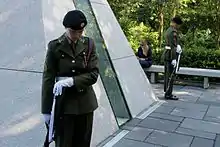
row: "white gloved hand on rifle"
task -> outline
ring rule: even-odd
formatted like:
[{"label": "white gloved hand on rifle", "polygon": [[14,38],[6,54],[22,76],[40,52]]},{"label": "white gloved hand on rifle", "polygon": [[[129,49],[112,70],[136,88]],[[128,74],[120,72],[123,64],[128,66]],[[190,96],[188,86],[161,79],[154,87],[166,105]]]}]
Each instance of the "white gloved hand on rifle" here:
[{"label": "white gloved hand on rifle", "polygon": [[53,94],[56,96],[58,96],[62,94],[63,87],[70,87],[74,85],[74,79],[72,77],[68,77],[70,78],[67,78],[63,80],[61,80],[55,83],[53,90]]},{"label": "white gloved hand on rifle", "polygon": [[180,54],[182,53],[182,49],[180,45],[177,45],[176,52]]},{"label": "white gloved hand on rifle", "polygon": [[175,58],[174,61],[173,59],[171,63],[174,67],[175,69],[177,62]]}]

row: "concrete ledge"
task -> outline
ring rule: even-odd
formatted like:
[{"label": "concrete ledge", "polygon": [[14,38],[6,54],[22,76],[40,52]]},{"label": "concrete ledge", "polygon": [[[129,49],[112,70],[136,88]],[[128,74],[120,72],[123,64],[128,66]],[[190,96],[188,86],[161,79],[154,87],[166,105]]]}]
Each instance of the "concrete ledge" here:
[{"label": "concrete ledge", "polygon": [[[220,78],[220,70],[207,69],[197,68],[180,67],[180,70],[176,73],[180,75],[185,75],[200,76],[204,77],[204,81],[203,86],[204,88],[208,88],[209,86],[209,82],[208,78],[211,77],[216,77]],[[149,68],[145,68],[144,71],[152,73],[151,74],[151,82],[154,83],[156,82],[156,73],[164,73],[164,66],[158,65],[153,65]]]}]

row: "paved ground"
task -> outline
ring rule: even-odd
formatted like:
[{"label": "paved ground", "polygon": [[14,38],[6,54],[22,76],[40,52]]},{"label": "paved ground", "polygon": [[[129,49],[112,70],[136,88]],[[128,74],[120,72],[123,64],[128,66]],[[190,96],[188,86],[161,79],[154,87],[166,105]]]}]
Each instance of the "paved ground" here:
[{"label": "paved ground", "polygon": [[[125,132],[126,135],[115,144],[114,147],[220,147],[220,87],[216,86],[207,90],[198,87],[182,86],[175,86],[175,94],[180,97],[180,101],[166,101],[144,119],[140,119],[136,118],[129,122],[122,128]],[[156,94],[160,97],[162,96],[162,92],[163,86],[158,84],[153,86]]]}]

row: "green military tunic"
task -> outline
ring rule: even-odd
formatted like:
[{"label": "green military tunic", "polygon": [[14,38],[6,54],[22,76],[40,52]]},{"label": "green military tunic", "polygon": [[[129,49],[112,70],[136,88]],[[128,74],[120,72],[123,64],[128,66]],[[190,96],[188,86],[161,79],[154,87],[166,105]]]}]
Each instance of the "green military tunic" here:
[{"label": "green military tunic", "polygon": [[[44,114],[50,114],[54,97],[53,94],[53,88],[56,81],[57,77],[73,77],[74,81],[74,86],[70,87],[64,88],[62,95],[57,97],[57,104],[55,114],[60,110],[63,112],[59,112],[59,116],[55,118],[55,122],[56,136],[55,141],[57,147],[67,147],[65,146],[73,147],[89,147],[92,132],[93,116],[93,111],[98,107],[97,100],[95,93],[92,86],[97,80],[99,74],[98,61],[94,41],[91,46],[92,51],[88,59],[89,43],[90,39],[86,37],[82,37],[75,43],[71,43],[64,33],[62,36],[57,39],[50,41],[48,45],[48,49],[46,55],[43,73],[42,82],[42,99],[41,112]],[[60,114],[62,115],[62,119],[60,119]]]},{"label": "green military tunic", "polygon": [[170,51],[169,49],[167,50],[165,50],[165,61],[171,61],[177,58],[176,53],[176,48],[179,43],[179,39],[177,30],[173,27],[169,27],[165,33],[165,36],[166,46],[170,47]]},{"label": "green military tunic", "polygon": [[[175,69],[172,64],[171,65],[172,60],[177,60],[177,57],[176,48],[179,43],[179,39],[178,37],[177,30],[173,27],[172,26],[168,28],[165,34],[166,48],[165,46],[164,57],[165,73],[164,80],[164,87],[165,97],[172,97],[173,85],[173,83],[175,79]],[[171,78],[170,80],[168,79]],[[173,72],[173,76],[172,74]]]},{"label": "green military tunic", "polygon": [[87,67],[86,64],[86,58],[88,50],[88,38],[84,37],[77,41],[75,45],[71,45],[65,35],[62,35],[61,37],[53,41],[49,42],[44,67],[42,85],[42,114],[49,114],[51,111],[53,100],[53,93],[52,93],[55,82],[56,77],[74,77],[74,86],[70,88],[65,88],[64,98],[65,96],[64,112],[67,114],[79,114],[88,113],[94,111],[98,106],[96,96],[92,87],[92,86],[97,80],[99,72],[98,65],[98,59],[96,53],[95,46],[93,43],[92,51]]}]

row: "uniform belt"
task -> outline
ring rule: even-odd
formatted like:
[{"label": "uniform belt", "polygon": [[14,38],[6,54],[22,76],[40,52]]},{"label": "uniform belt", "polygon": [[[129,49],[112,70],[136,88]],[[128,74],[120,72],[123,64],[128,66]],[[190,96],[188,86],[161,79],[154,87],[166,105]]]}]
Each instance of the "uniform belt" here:
[{"label": "uniform belt", "polygon": [[170,50],[172,48],[169,46],[165,46],[165,49]]},{"label": "uniform belt", "polygon": [[69,77],[56,77],[56,81],[64,80],[68,78],[71,78]]}]

